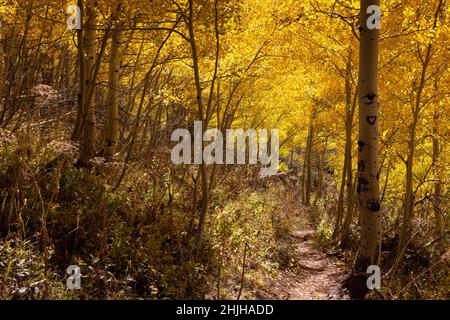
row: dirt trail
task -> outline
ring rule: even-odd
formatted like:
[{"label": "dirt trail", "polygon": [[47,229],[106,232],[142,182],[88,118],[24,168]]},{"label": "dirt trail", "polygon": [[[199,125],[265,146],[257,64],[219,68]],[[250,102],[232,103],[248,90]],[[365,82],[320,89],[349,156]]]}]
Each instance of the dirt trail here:
[{"label": "dirt trail", "polygon": [[298,272],[294,272],[289,270],[281,270],[271,287],[258,292],[258,299],[264,299],[315,300],[334,299],[344,300],[349,298],[341,290],[340,285],[346,273],[344,265],[331,259],[317,247],[314,229],[304,229],[291,234],[292,242],[295,246],[297,255]]}]

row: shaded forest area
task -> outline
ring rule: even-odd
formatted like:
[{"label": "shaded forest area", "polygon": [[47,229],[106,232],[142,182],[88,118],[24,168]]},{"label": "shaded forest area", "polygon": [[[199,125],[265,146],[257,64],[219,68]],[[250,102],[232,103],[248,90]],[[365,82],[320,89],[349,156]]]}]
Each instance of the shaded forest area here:
[{"label": "shaded forest area", "polygon": [[[77,0],[4,0],[0,1],[0,299],[190,299],[327,298],[313,288],[315,268],[325,268],[320,287],[340,285],[341,295],[328,298],[412,299],[449,299],[450,141],[450,33],[449,24],[450,4],[445,0],[420,1],[416,0],[285,0]],[[194,121],[201,121],[204,130],[214,128],[225,135],[226,129],[279,129],[280,164],[276,175],[261,177],[259,164],[174,164],[171,157],[174,131],[183,127],[194,133]],[[382,286],[380,290],[368,290],[366,269],[370,264],[381,267]],[[71,264],[81,267],[82,289],[66,289],[67,269]],[[366,11],[371,5],[381,9],[381,28],[365,25],[377,11]],[[284,283],[298,285],[286,296]],[[334,267],[340,275],[345,270],[346,277],[334,279]]]}]

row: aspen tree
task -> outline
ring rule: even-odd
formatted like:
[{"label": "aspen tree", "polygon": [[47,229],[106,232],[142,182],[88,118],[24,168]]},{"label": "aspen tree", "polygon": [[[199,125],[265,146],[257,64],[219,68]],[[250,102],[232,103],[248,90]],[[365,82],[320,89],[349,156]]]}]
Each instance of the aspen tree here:
[{"label": "aspen tree", "polygon": [[[107,116],[108,114],[106,129],[106,136],[104,150],[104,155],[106,158],[110,158],[114,155],[119,134],[119,92],[118,88],[120,77],[121,52],[120,48],[121,44],[121,37],[120,30],[116,27],[112,32],[111,48],[110,53],[108,79],[107,106]],[[116,0],[113,4],[113,11],[112,15],[114,20],[118,20],[120,14],[122,2]]]},{"label": "aspen tree", "polygon": [[[428,70],[430,66],[433,54],[433,42],[429,42],[426,46],[425,50],[422,54],[420,47],[417,48],[418,57],[421,62],[420,77],[417,85],[415,98],[411,102],[411,106],[413,119],[409,127],[408,152],[407,159],[405,160],[406,172],[405,178],[406,186],[402,215],[403,221],[400,235],[400,239],[397,251],[397,257],[393,269],[395,273],[402,259],[411,236],[411,223],[414,212],[415,193],[413,189],[414,167],[414,161],[416,156],[417,138],[416,138],[419,122],[426,104],[424,102],[424,92],[428,79]],[[439,0],[434,16],[434,21],[432,26],[432,30],[436,29],[440,13],[444,4],[444,0]],[[416,87],[415,82],[412,88]],[[439,188],[437,191],[440,192]]]},{"label": "aspen tree", "polygon": [[311,195],[312,173],[312,154],[313,150],[314,134],[314,116],[315,118],[314,114],[311,118],[311,120],[307,142],[307,148],[305,156],[306,173],[306,177],[305,200],[305,204],[306,206],[310,206],[311,200]]},{"label": "aspen tree", "polygon": [[[442,207],[442,198],[441,200],[443,194],[442,189],[443,171],[440,162],[441,146],[439,138],[439,121],[441,112],[439,109],[435,109],[433,116],[433,159],[435,179],[434,190],[434,199],[435,225],[435,232],[438,237],[442,236],[445,232],[445,222]],[[438,92],[438,83],[436,79],[435,84],[435,92]],[[438,101],[435,101],[435,104],[438,105]]]},{"label": "aspen tree", "polygon": [[86,28],[84,31],[85,69],[85,77],[86,87],[84,93],[84,100],[83,134],[80,161],[85,164],[94,156],[95,145],[97,133],[96,132],[95,105],[94,101],[95,91],[95,73],[94,71],[97,54],[97,35],[96,26],[97,22],[96,7],[96,0],[88,0],[86,8]]},{"label": "aspen tree", "polygon": [[352,271],[345,284],[354,298],[363,298],[368,290],[366,283],[367,276],[366,271],[369,265],[378,264],[379,248],[381,237],[381,215],[379,197],[379,147],[378,118],[379,109],[378,78],[379,29],[371,24],[375,15],[370,8],[379,8],[380,0],[360,0],[360,23],[359,27],[360,39],[359,80],[359,121],[358,160],[358,174],[357,191],[359,202],[361,235],[359,252]]},{"label": "aspen tree", "polygon": [[[4,44],[4,38],[3,23],[1,19],[0,21],[0,97],[3,97],[3,93],[6,77],[6,64],[5,57],[6,59]],[[0,114],[4,113],[6,106],[2,103],[4,102],[0,100],[1,113]],[[2,121],[0,116],[0,125]]]},{"label": "aspen tree", "polygon": [[[338,201],[338,209],[335,228],[333,234],[333,239],[337,239],[340,234],[341,238],[345,238],[350,224],[352,208],[353,206],[353,184],[352,155],[352,135],[353,121],[356,105],[356,92],[353,100],[352,95],[352,51],[349,47],[349,55],[346,63],[345,78],[345,137],[344,162],[341,182]],[[344,222],[342,223],[344,212],[344,192],[346,191],[347,210]]]},{"label": "aspen tree", "polygon": [[[85,68],[84,29],[83,23],[81,21],[81,28],[77,29],[78,63],[78,80],[79,85],[78,92],[78,109],[76,123],[74,129],[72,133],[71,140],[76,141],[80,139],[82,132],[82,128],[84,121],[85,110],[86,90],[86,73],[85,75],[86,68]],[[83,21],[84,11],[84,5],[83,0],[78,0],[77,5],[80,11],[80,17]]]},{"label": "aspen tree", "polygon": [[[199,65],[199,61],[196,41],[194,27],[194,4],[192,0],[189,0],[188,11],[188,24],[190,44],[192,53],[194,76],[196,91],[196,98],[198,110],[198,116],[204,125],[202,126],[203,130],[207,127],[205,109],[204,111],[203,93],[200,76]],[[194,246],[194,253],[198,252],[200,248],[203,236],[204,226],[209,204],[209,191],[207,169],[203,161],[199,166],[202,184],[202,203],[199,221],[199,225]]]},{"label": "aspen tree", "polygon": [[314,124],[316,116],[317,111],[314,105],[310,117],[310,122],[309,126],[306,146],[302,180],[303,192],[303,204],[306,206],[310,206],[312,175],[312,157],[314,137]]}]

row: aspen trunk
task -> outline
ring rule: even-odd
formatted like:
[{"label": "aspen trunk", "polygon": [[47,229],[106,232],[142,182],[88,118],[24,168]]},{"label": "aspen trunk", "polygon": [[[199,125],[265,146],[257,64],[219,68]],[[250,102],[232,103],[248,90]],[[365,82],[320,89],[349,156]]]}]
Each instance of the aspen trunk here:
[{"label": "aspen trunk", "polygon": [[61,50],[61,51],[56,68],[56,73],[53,77],[53,83],[55,87],[56,88],[60,89],[64,89],[62,85],[64,77],[63,75],[64,69],[67,65],[67,60],[66,58],[69,52],[67,44],[66,46],[65,44]]},{"label": "aspen trunk", "polygon": [[305,153],[304,171],[306,175],[304,178],[305,183],[304,190],[304,205],[309,207],[310,206],[312,175],[312,155],[314,136],[314,128],[315,114],[315,110],[313,110],[310,119],[309,131],[307,139],[307,145]]},{"label": "aspen trunk", "polygon": [[312,173],[312,148],[314,129],[312,125],[311,124],[310,131],[308,141],[309,148],[308,148],[306,160],[306,179],[305,200],[305,204],[306,206],[310,206],[311,199],[311,195]]},{"label": "aspen trunk", "polygon": [[439,164],[440,145],[439,141],[437,137],[437,121],[436,114],[434,119],[435,125],[434,131],[433,146],[433,161],[435,168],[435,177],[436,181],[434,186],[435,192],[434,198],[435,224],[435,232],[437,237],[442,236],[445,231],[445,225],[443,217],[443,213],[441,201],[442,195],[442,171]]},{"label": "aspen trunk", "polygon": [[317,202],[317,199],[321,199],[323,194],[323,190],[324,172],[324,162],[325,160],[327,143],[325,143],[325,146],[319,156],[318,176],[318,185],[317,189],[316,200]]},{"label": "aspen trunk", "polygon": [[[4,113],[5,114],[6,110],[6,106],[4,102],[3,101],[3,96],[6,78],[6,65],[5,44],[4,46],[5,38],[4,29],[3,25],[0,29],[0,128],[3,121],[2,122]],[[1,19],[0,23],[2,23]]]},{"label": "aspen trunk", "polygon": [[411,221],[413,213],[414,204],[413,179],[413,169],[416,143],[415,140],[418,118],[415,113],[413,122],[410,129],[408,149],[408,157],[406,163],[406,174],[405,179],[406,183],[406,187],[404,199],[403,216],[403,220],[401,233],[400,238],[400,242],[398,250],[398,255],[402,255],[403,249],[407,242],[410,236],[411,232]]},{"label": "aspen trunk", "polygon": [[345,122],[346,130],[346,152],[344,161],[347,163],[346,168],[346,212],[344,222],[341,231],[341,245],[346,246],[349,234],[349,228],[352,220],[354,201],[355,185],[356,181],[353,177],[352,154],[352,139],[354,115],[357,101],[357,90],[354,94],[354,98],[352,99],[351,73],[352,71],[352,52],[350,49],[349,56],[349,60],[347,65],[346,84],[346,124]]},{"label": "aspen trunk", "polygon": [[[119,135],[119,92],[118,88],[120,79],[120,67],[121,51],[120,53],[121,37],[120,30],[115,29],[112,34],[112,38],[110,54],[108,78],[107,107],[107,116],[108,114],[106,129],[106,134],[104,150],[104,156],[109,160],[115,153]],[[121,6],[121,1],[116,1],[113,5],[113,16],[117,21]]]},{"label": "aspen trunk", "polygon": [[353,180],[352,186],[351,189],[351,194],[347,196],[351,197],[348,199],[346,216],[343,225],[341,232],[340,240],[340,244],[341,248],[348,248],[349,246],[350,226],[353,219],[353,217],[355,206],[355,195],[357,180],[357,176],[355,176]]},{"label": "aspen trunk", "polygon": [[[71,140],[76,141],[80,139],[82,131],[83,121],[85,114],[86,87],[86,82],[85,51],[84,44],[85,46],[84,33],[84,26],[82,22],[82,28],[77,31],[78,58],[78,76],[79,80],[78,99],[78,106],[76,123],[72,133]],[[77,4],[80,9],[80,15],[83,20],[84,12],[84,7],[83,0],[78,0]]]},{"label": "aspen trunk", "polygon": [[379,197],[379,152],[378,115],[379,111],[378,76],[379,29],[369,29],[367,22],[371,14],[367,14],[368,7],[372,5],[379,6],[380,0],[360,0],[360,50],[359,73],[359,111],[358,174],[357,192],[359,201],[361,234],[359,253],[356,260],[351,274],[346,280],[345,286],[349,289],[351,296],[355,298],[364,298],[368,290],[366,283],[367,277],[366,271],[368,266],[378,263],[379,249],[381,234],[381,217]]},{"label": "aspen trunk", "polygon": [[[445,232],[445,222],[442,207],[441,199],[443,194],[442,189],[443,171],[440,164],[440,160],[441,148],[439,140],[439,121],[441,112],[439,108],[437,98],[435,104],[435,110],[433,116],[433,160],[435,180],[436,180],[434,187],[434,201],[435,223],[435,233],[437,237],[442,236]],[[434,86],[435,92],[438,92],[438,80],[436,80]]]},{"label": "aspen trunk", "polygon": [[309,137],[308,135],[304,153],[304,157],[303,162],[301,178],[301,197],[303,205],[305,204],[305,198],[306,180],[306,174],[307,160],[308,145]]},{"label": "aspen trunk", "polygon": [[[194,15],[193,0],[189,0],[189,15],[188,24],[190,43],[192,53],[194,76],[196,92],[196,98],[198,110],[198,118],[203,122],[202,131],[202,136],[207,128],[206,117],[204,110],[203,97],[200,75],[198,54],[194,28]],[[201,247],[205,223],[209,205],[209,191],[207,169],[203,162],[199,166],[202,185],[202,202],[198,228],[194,246],[193,253],[197,254]]]},{"label": "aspen trunk", "polygon": [[344,163],[338,201],[338,206],[335,227],[333,234],[333,239],[337,239],[343,231],[342,221],[344,213],[344,205],[345,189],[346,191],[347,210],[346,223],[348,219],[348,216],[351,212],[351,202],[353,194],[352,185],[353,180],[352,165],[352,138],[353,118],[356,105],[356,96],[352,103],[352,92],[351,73],[352,69],[351,58],[351,49],[349,52],[349,56],[346,67],[345,86],[346,97],[345,120],[345,144]]},{"label": "aspen trunk", "polygon": [[[426,47],[425,56],[420,52],[420,46],[418,49],[419,58],[422,66],[421,70],[420,81],[417,88],[417,93],[412,105],[413,121],[410,126],[409,134],[408,157],[406,160],[406,187],[403,210],[403,221],[399,244],[397,250],[397,255],[393,270],[394,274],[403,259],[404,252],[410,240],[411,228],[411,220],[413,216],[414,205],[413,178],[413,168],[416,144],[416,133],[420,118],[421,112],[424,107],[422,98],[427,80],[427,71],[431,63],[433,43],[429,43]],[[444,4],[442,0],[440,0],[436,9],[434,17],[433,28],[436,28],[440,13]]]},{"label": "aspen trunk", "polygon": [[336,217],[335,224],[335,226],[332,238],[335,239],[339,234],[340,233],[343,214],[344,208],[344,196],[346,181],[346,176],[348,162],[346,156],[347,158],[347,145],[345,148],[345,155],[343,168],[342,173],[341,182],[339,192]]},{"label": "aspen trunk", "polygon": [[422,107],[422,96],[426,80],[427,69],[430,62],[432,45],[431,44],[427,46],[425,58],[422,67],[420,81],[415,101],[412,107],[413,113],[413,120],[410,126],[409,134],[408,153],[405,165],[406,165],[406,177],[405,175],[406,187],[403,208],[403,218],[399,244],[397,250],[397,257],[393,269],[394,274],[402,260],[405,249],[409,242],[411,231],[411,222],[414,210],[414,201],[415,195],[413,189],[413,173],[416,143],[416,133]]},{"label": "aspen trunk", "polygon": [[88,0],[86,8],[86,28],[84,32],[85,65],[85,80],[84,103],[83,131],[82,145],[80,159],[82,164],[87,164],[90,159],[94,157],[95,143],[97,134],[96,131],[95,107],[94,98],[90,98],[89,96],[95,96],[95,76],[94,71],[97,52],[97,33],[96,29],[97,20],[95,4],[95,0]]}]

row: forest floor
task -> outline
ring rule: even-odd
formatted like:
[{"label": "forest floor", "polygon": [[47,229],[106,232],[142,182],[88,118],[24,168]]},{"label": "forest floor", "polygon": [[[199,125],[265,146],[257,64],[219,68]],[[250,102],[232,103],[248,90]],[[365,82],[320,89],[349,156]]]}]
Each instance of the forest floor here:
[{"label": "forest floor", "polygon": [[345,300],[350,298],[342,291],[341,283],[347,273],[345,264],[329,257],[322,251],[317,242],[315,229],[310,228],[294,231],[289,237],[292,244],[295,248],[295,268],[283,268],[270,286],[256,292],[256,299],[263,299],[302,300],[324,300],[328,299],[339,300]]}]

